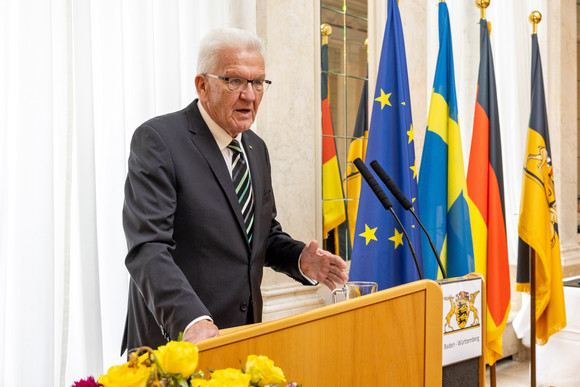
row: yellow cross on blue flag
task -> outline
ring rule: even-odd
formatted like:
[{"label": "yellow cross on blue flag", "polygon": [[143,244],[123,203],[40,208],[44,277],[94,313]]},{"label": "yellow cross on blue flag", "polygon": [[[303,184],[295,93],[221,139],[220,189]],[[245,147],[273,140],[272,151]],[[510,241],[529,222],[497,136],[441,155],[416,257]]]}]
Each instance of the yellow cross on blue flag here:
[{"label": "yellow cross on blue flag", "polygon": [[[462,146],[455,86],[452,44],[448,10],[446,2],[440,2],[439,7],[439,51],[433,87],[421,164],[419,184],[419,199],[423,224],[433,239],[434,244],[449,277],[458,277],[473,272],[475,267],[472,238]],[[428,249],[424,255],[425,278],[437,280],[439,270],[435,256]],[[423,248],[430,246],[424,237]]]},{"label": "yellow cross on blue flag", "polygon": [[[417,180],[410,98],[404,41],[398,5],[395,0],[388,0],[388,17],[384,35],[376,86],[372,107],[372,114],[365,160],[369,164],[376,159],[379,163],[405,195],[413,202],[417,197]],[[418,280],[419,276],[407,239],[391,213],[386,211],[367,184],[362,183],[353,247],[351,268],[349,275],[351,280],[373,281],[379,283],[379,290]],[[420,237],[420,229],[412,215],[395,202],[394,209],[407,232],[416,250],[420,266],[422,267]]]}]

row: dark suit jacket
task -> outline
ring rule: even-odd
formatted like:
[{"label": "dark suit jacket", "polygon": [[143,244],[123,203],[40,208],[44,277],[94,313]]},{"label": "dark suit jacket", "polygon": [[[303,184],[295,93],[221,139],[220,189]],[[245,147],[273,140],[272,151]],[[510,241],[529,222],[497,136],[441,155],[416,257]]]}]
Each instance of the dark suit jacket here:
[{"label": "dark suit jacket", "polygon": [[[262,299],[260,288],[264,266],[269,266],[288,275],[305,284],[310,282],[299,273],[298,258],[305,245],[284,233],[277,222],[268,152],[264,142],[250,130],[243,133],[242,140],[250,167],[255,204],[252,247],[248,246],[240,207],[226,164],[214,138],[199,112],[196,100],[183,110],[151,119],[140,126],[133,135],[125,193],[123,221],[129,251],[125,262],[131,277],[128,307],[122,350],[148,345],[154,348],[178,337],[190,322],[201,315],[210,315],[219,329],[261,321]],[[247,313],[253,309],[253,316]]]}]

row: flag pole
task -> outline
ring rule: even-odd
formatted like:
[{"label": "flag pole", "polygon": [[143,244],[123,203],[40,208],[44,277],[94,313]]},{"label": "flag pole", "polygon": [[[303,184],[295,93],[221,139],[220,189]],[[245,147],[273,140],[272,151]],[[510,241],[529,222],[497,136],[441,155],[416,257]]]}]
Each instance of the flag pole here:
[{"label": "flag pole", "polygon": [[[536,254],[535,250],[529,247],[530,251],[530,327],[530,386],[535,387],[536,385]],[[541,21],[542,17],[541,13],[538,11],[533,11],[529,16],[529,20],[533,27],[532,34],[537,34],[537,24]]]},{"label": "flag pole", "polygon": [[529,247],[530,251],[530,381],[530,386],[535,387],[536,385],[536,288],[536,251]]},{"label": "flag pole", "polygon": [[[480,17],[482,20],[486,20],[486,9],[490,4],[490,0],[475,0],[476,7],[477,6],[480,10]],[[496,364],[494,361],[494,365],[490,365],[490,387],[496,387]],[[488,21],[488,29],[491,34],[491,30],[489,22]]]}]

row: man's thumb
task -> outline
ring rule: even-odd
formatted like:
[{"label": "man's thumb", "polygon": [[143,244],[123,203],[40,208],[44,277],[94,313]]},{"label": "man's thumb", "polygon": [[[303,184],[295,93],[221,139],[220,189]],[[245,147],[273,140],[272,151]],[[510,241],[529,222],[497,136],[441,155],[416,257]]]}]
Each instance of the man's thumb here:
[{"label": "man's thumb", "polygon": [[319,244],[318,246],[318,241],[314,240],[312,241],[311,241],[307,247],[308,252],[315,254],[318,250]]}]

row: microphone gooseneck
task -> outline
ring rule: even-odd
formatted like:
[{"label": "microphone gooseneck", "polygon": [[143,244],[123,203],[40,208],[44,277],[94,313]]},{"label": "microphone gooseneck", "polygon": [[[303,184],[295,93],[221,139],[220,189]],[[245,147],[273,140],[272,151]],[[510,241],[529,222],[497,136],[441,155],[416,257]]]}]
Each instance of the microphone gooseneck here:
[{"label": "microphone gooseneck", "polygon": [[446,272],[444,268],[432,239],[417,215],[412,205],[412,204],[387,173],[380,165],[376,159],[370,163],[372,168],[404,209],[411,212],[417,221],[427,237],[433,252],[435,256],[443,278],[447,278]]}]

